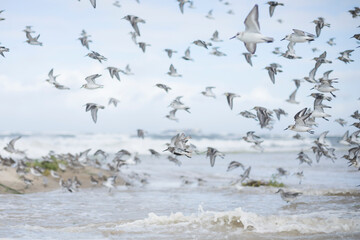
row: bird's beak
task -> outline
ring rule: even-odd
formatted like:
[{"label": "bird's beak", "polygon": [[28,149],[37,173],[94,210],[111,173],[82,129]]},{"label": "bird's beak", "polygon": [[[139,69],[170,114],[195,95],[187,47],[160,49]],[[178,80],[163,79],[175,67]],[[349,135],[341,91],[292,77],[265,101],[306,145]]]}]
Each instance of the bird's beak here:
[{"label": "bird's beak", "polygon": [[236,38],[236,35],[232,37],[231,36],[230,40]]},{"label": "bird's beak", "polygon": [[284,131],[289,129],[289,127],[288,127],[284,129]]},{"label": "bird's beak", "polygon": [[314,87],[309,90],[312,90],[316,87]]},{"label": "bird's beak", "polygon": [[282,40],[281,38],[281,41],[285,40],[285,36]]}]

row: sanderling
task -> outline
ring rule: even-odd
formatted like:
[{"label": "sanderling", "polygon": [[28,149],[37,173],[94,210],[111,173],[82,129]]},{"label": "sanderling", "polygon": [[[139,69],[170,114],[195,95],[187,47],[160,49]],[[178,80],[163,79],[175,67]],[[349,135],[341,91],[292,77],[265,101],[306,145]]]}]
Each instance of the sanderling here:
[{"label": "sanderling", "polygon": [[350,58],[351,53],[355,50],[347,50],[339,53],[342,55],[337,58],[345,63],[349,63],[355,61],[351,59]]},{"label": "sanderling", "polygon": [[221,42],[224,40],[219,39],[219,32],[216,30],[213,34],[211,39],[210,40],[214,42]]},{"label": "sanderling", "polygon": [[239,162],[235,161],[232,161],[228,166],[227,171],[230,171],[236,168],[241,167],[244,171],[244,165]]},{"label": "sanderling", "polygon": [[305,108],[300,111],[294,116],[295,124],[293,125],[289,125],[285,130],[289,129],[297,132],[306,132],[313,133],[312,128],[309,126],[308,125],[306,121],[311,115],[311,113],[307,113],[307,108]]},{"label": "sanderling", "polygon": [[315,36],[314,35],[301,30],[295,29],[293,29],[294,33],[289,34],[291,35],[287,35],[282,39],[280,40],[287,40],[291,42],[298,43],[314,41]]},{"label": "sanderling", "polygon": [[92,51],[86,55],[84,56],[87,56],[93,59],[98,60],[101,64],[102,62],[103,61],[107,61],[107,58],[103,56],[97,52],[93,51]]},{"label": "sanderling", "polygon": [[246,27],[244,32],[239,32],[233,37],[229,39],[231,39],[236,38],[244,42],[245,46],[250,53],[254,54],[256,50],[256,44],[265,42],[269,43],[274,41],[274,39],[270,37],[266,37],[261,34],[260,32],[260,28],[258,20],[259,13],[258,12],[258,5],[256,4],[250,12],[246,18],[244,22]]},{"label": "sanderling", "polygon": [[288,203],[291,202],[301,195],[303,194],[299,192],[292,193],[294,192],[286,192],[282,189],[279,189],[276,193],[280,193],[281,198]]},{"label": "sanderling", "polygon": [[334,40],[336,38],[330,38],[326,43],[330,45],[331,46],[337,45],[336,44]]},{"label": "sanderling", "polygon": [[189,60],[193,61],[193,58],[191,58],[190,53],[190,47],[188,47],[185,52],[183,57],[181,57],[185,60]]},{"label": "sanderling", "polygon": [[102,109],[106,108],[104,106],[93,103],[88,103],[84,106],[86,106],[86,112],[89,111],[91,111],[91,115],[94,122],[95,124],[97,121],[97,115],[98,109]]},{"label": "sanderling", "polygon": [[252,64],[252,59],[251,61],[252,56],[257,56],[250,53],[246,52],[242,54],[244,55],[246,60],[249,64],[250,66],[254,66]]},{"label": "sanderling", "polygon": [[177,73],[177,71],[173,65],[172,63],[169,68],[169,72],[167,73],[169,76],[176,77],[182,77],[182,75]]},{"label": "sanderling", "polygon": [[117,99],[112,97],[113,98],[109,98],[109,100],[108,105],[109,105],[113,104],[115,108],[116,106],[117,108],[117,104],[120,103],[120,100]]},{"label": "sanderling", "polygon": [[162,89],[166,91],[167,94],[170,89],[171,91],[171,88],[164,84],[159,83],[155,85],[157,87]]},{"label": "sanderling", "polygon": [[236,97],[240,97],[240,95],[236,95],[238,94],[232,93],[227,92],[223,94],[226,96],[228,104],[231,110],[233,109],[233,99]]},{"label": "sanderling", "polygon": [[140,36],[140,32],[137,24],[140,23],[145,23],[145,20],[142,19],[136,16],[132,15],[128,15],[124,17],[123,18],[123,19],[128,20],[133,28],[137,34],[139,36]]},{"label": "sanderling", "polygon": [[165,49],[164,51],[166,52],[169,58],[171,58],[173,54],[173,53],[177,53],[177,51],[170,49]]},{"label": "sanderling", "polygon": [[212,92],[212,89],[216,88],[214,87],[206,87],[206,90],[201,92],[204,96],[216,98],[215,94]]},{"label": "sanderling", "polygon": [[25,153],[25,151],[21,151],[14,148],[16,147],[14,146],[16,142],[17,141],[22,137],[20,136],[19,136],[15,138],[10,141],[4,149],[5,150],[10,153],[23,154]]},{"label": "sanderling", "polygon": [[101,76],[101,74],[95,74],[91,75],[85,78],[85,79],[87,82],[87,83],[82,85],[81,88],[89,89],[91,90],[101,88],[103,88],[103,85],[100,85],[95,82],[95,79]]},{"label": "sanderling", "polygon": [[114,76],[120,81],[120,77],[119,74],[120,70],[118,68],[114,67],[107,67],[106,69],[108,70],[111,78],[115,77]]},{"label": "sanderling", "polygon": [[282,3],[280,3],[276,1],[270,1],[266,3],[269,5],[269,13],[270,17],[272,17],[276,6],[284,6],[284,4]]},{"label": "sanderling", "polygon": [[224,158],[225,154],[221,152],[220,153],[217,149],[210,147],[208,147],[207,150],[206,157],[210,157],[210,164],[212,168],[214,166],[216,157],[218,156],[222,158]]},{"label": "sanderling", "polygon": [[144,42],[138,42],[139,47],[141,48],[144,53],[145,53],[146,49],[147,46],[151,46],[151,45]]}]

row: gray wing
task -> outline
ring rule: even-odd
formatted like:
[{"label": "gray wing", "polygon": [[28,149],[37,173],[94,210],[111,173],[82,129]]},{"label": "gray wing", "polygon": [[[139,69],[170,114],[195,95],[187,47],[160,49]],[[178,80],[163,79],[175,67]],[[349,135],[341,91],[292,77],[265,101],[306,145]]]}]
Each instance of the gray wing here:
[{"label": "gray wing", "polygon": [[131,24],[133,28],[137,34],[139,36],[140,36],[140,32],[136,22],[131,22]]},{"label": "gray wing", "polygon": [[245,31],[251,32],[260,33],[260,28],[258,20],[259,13],[258,12],[258,5],[256,4],[250,12],[246,18],[244,22],[246,29],[245,27]]},{"label": "gray wing", "polygon": [[91,3],[94,8],[96,8],[96,0],[90,0]]},{"label": "gray wing", "polygon": [[256,50],[256,43],[246,43],[244,42],[246,48],[250,53],[254,54]]},{"label": "gray wing", "polygon": [[98,108],[96,107],[92,107],[91,110],[91,115],[94,122],[95,124],[97,121],[97,116]]},{"label": "gray wing", "polygon": [[268,74],[270,78],[273,83],[274,85],[275,83],[275,74],[273,70],[272,69],[271,67],[269,70],[268,68]]},{"label": "gray wing", "polygon": [[9,146],[10,144],[14,149],[14,146],[15,142],[21,138],[21,136],[20,136],[18,137],[17,137],[13,139],[9,142]]},{"label": "gray wing", "polygon": [[245,53],[244,55],[247,62],[252,66],[251,54]]},{"label": "gray wing", "polygon": [[295,33],[300,36],[305,36],[305,32],[301,30],[295,29],[293,29],[294,33]]},{"label": "gray wing", "polygon": [[275,9],[275,6],[271,5],[269,7],[269,13],[270,17],[272,17]]}]

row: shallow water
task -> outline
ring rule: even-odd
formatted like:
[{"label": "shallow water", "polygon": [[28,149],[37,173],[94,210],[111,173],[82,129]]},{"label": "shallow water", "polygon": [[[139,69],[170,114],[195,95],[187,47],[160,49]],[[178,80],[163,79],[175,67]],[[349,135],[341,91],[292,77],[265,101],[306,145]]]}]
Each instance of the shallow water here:
[{"label": "shallow water", "polygon": [[[170,162],[163,156],[159,159],[148,156],[141,156],[142,164],[125,167],[120,175],[125,176],[134,172],[141,174],[146,173],[150,175],[146,185],[136,184],[130,187],[120,186],[110,193],[104,188],[84,189],[71,193],[60,190],[49,192],[24,195],[0,195],[0,237],[15,239],[340,239],[360,239],[360,188],[355,186],[360,184],[359,172],[347,166],[345,159],[339,159],[334,163],[327,159],[321,159],[320,163],[314,163],[312,167],[298,164],[295,153],[241,153],[226,155],[225,159],[217,159],[214,168],[210,167],[209,160],[202,154],[189,159],[179,158],[183,161],[181,168]],[[241,168],[226,173],[227,166],[233,159],[251,167],[250,179],[269,180],[279,166],[291,172],[289,176],[277,179],[286,184],[286,190],[299,191],[304,194],[291,203],[284,202],[276,192],[277,188],[267,187],[251,188],[231,184],[242,172]],[[293,173],[303,169],[305,176],[301,185]],[[181,176],[185,176],[188,184],[184,184]]]}]

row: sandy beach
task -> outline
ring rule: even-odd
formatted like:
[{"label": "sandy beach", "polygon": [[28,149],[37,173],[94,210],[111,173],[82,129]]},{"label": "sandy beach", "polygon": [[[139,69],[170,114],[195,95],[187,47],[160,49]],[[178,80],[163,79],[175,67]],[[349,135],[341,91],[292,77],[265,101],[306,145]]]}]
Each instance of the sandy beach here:
[{"label": "sandy beach", "polygon": [[[0,194],[21,194],[43,192],[47,192],[62,188],[59,183],[61,177],[63,180],[72,179],[76,176],[81,184],[78,189],[89,188],[104,187],[102,183],[107,178],[114,174],[109,171],[89,166],[84,166],[83,168],[75,169],[68,169],[65,171],[60,170],[56,172],[60,175],[60,178],[53,178],[51,175],[47,176],[42,176],[38,177],[33,175],[30,173],[26,174],[26,178],[33,182],[28,187],[24,181],[21,176],[16,173],[16,169],[12,167],[0,166]],[[96,185],[91,183],[90,178],[92,176],[100,182]],[[115,185],[123,185],[124,181],[121,179],[117,178]],[[44,178],[46,179],[44,182]]]}]

